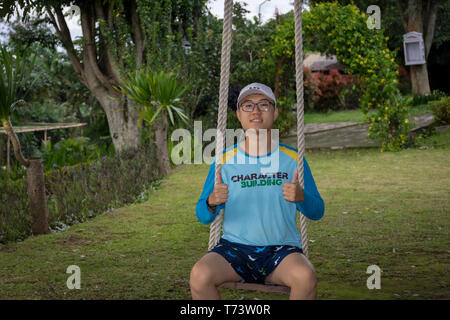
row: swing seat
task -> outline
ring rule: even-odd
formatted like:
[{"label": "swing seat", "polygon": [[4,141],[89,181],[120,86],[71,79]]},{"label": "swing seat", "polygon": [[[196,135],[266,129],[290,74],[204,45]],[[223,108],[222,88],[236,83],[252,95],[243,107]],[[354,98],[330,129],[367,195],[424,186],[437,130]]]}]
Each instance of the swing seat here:
[{"label": "swing seat", "polygon": [[289,294],[290,292],[290,288],[286,286],[279,285],[268,283],[263,284],[253,283],[248,283],[243,280],[239,282],[226,282],[219,286],[225,288],[250,290],[271,293],[278,293]]}]

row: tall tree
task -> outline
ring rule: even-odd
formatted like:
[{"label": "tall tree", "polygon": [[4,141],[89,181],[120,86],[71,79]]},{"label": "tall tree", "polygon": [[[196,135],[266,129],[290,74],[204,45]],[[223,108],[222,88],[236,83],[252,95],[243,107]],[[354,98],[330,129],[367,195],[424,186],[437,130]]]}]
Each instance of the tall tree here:
[{"label": "tall tree", "polygon": [[[415,31],[423,34],[425,54],[425,60],[427,60],[433,40],[436,23],[437,14],[440,7],[444,4],[445,0],[408,0],[407,4],[403,1],[397,1],[400,15],[405,32],[410,32]],[[430,94],[429,78],[428,77],[427,64],[415,65],[410,66],[412,90],[414,94]]]},{"label": "tall tree", "polygon": [[186,89],[185,87],[179,85],[174,74],[161,72],[148,72],[141,70],[130,76],[130,79],[125,79],[122,85],[122,92],[141,106],[140,117],[151,125],[154,124],[155,130],[156,147],[159,157],[159,169],[162,174],[168,174],[170,171],[170,164],[167,141],[168,117],[173,125],[174,123],[174,114],[181,118],[184,122],[189,119],[180,108],[175,105],[180,104],[180,98]]},{"label": "tall tree", "polygon": [[[74,69],[80,80],[91,92],[99,102],[106,114],[113,143],[117,151],[130,147],[137,147],[141,142],[138,124],[139,115],[131,100],[127,99],[117,88],[120,86],[122,75],[127,72],[138,69],[145,64],[152,64],[152,48],[158,52],[160,44],[158,40],[165,38],[174,42],[180,40],[179,37],[196,29],[196,24],[207,0],[111,0],[107,1],[99,0],[88,1],[84,0],[46,0],[42,1],[32,0],[5,0],[0,8],[0,16],[10,16],[16,8],[24,9],[24,17],[33,10],[48,17],[64,47]],[[78,48],[72,39],[63,8],[76,5],[79,10],[82,35],[81,47]]]},{"label": "tall tree", "polygon": [[[413,31],[422,33],[425,47],[425,60],[427,61],[430,50],[433,42],[436,25],[437,14],[447,0],[381,0],[374,3],[370,0],[339,0],[338,2],[344,5],[354,3],[361,11],[365,12],[368,6],[376,3],[381,8],[381,23],[386,32],[394,41],[396,46],[402,46],[402,40],[398,33],[402,31],[397,29],[397,21],[399,15],[403,28],[403,32],[407,33]],[[410,66],[411,82],[413,94],[430,94],[430,87],[427,68],[427,64],[422,65],[414,65]],[[321,2],[333,2],[329,0],[307,0],[311,4]]]}]

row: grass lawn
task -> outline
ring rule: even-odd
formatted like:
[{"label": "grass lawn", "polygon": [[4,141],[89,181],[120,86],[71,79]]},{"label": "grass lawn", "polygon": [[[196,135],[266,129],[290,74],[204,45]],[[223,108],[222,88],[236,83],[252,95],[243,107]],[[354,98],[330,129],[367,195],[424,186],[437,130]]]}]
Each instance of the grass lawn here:
[{"label": "grass lawn", "polygon": [[[339,122],[364,122],[364,116],[363,112],[359,109],[353,110],[347,110],[335,112],[336,111],[331,111],[327,113],[313,112],[306,112],[304,118],[306,123],[316,123]],[[416,115],[427,113],[432,113],[428,105],[424,104],[410,107],[409,114],[410,117]]]},{"label": "grass lawn", "polygon": [[[310,258],[318,274],[318,299],[449,299],[450,276],[448,271],[450,266],[450,170],[449,166],[450,144],[425,149],[412,149],[394,153],[384,153],[371,149],[308,152],[306,156],[326,206],[325,216],[321,220],[308,223]],[[177,168],[162,183],[160,189],[151,191],[149,201],[117,209],[82,224],[75,225],[63,233],[40,236],[0,247],[0,299],[190,299],[188,282],[191,267],[207,250],[209,227],[198,222],[195,216],[195,206],[208,171],[208,165],[186,165]],[[287,295],[227,289],[220,289],[223,299],[287,299]],[[381,290],[370,290],[366,287],[367,267],[374,264],[381,268]],[[81,290],[69,290],[66,286],[68,265],[78,265],[81,269]],[[438,136],[438,142],[450,142],[450,132]],[[432,147],[434,137],[423,143]]]}]

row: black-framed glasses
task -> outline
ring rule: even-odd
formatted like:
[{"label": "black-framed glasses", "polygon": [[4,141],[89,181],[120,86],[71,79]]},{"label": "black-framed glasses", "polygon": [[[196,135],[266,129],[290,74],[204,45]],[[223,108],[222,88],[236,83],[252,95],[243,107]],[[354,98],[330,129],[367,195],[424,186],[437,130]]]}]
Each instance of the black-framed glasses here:
[{"label": "black-framed glasses", "polygon": [[244,102],[240,105],[240,109],[241,109],[246,112],[253,112],[255,107],[257,106],[259,110],[263,112],[269,112],[267,111],[271,110],[271,105],[273,105],[273,103],[268,100],[263,99],[257,103],[254,103],[250,101],[246,101]]}]

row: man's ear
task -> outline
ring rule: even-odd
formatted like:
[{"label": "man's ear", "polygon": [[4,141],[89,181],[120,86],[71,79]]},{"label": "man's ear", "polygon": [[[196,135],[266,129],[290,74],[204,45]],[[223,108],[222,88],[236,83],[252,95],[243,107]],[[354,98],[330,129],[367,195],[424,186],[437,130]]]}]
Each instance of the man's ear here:
[{"label": "man's ear", "polygon": [[238,107],[236,110],[236,115],[239,121],[241,121],[240,116],[240,111]]},{"label": "man's ear", "polygon": [[279,114],[278,108],[275,108],[274,115],[274,122],[276,120]]}]

